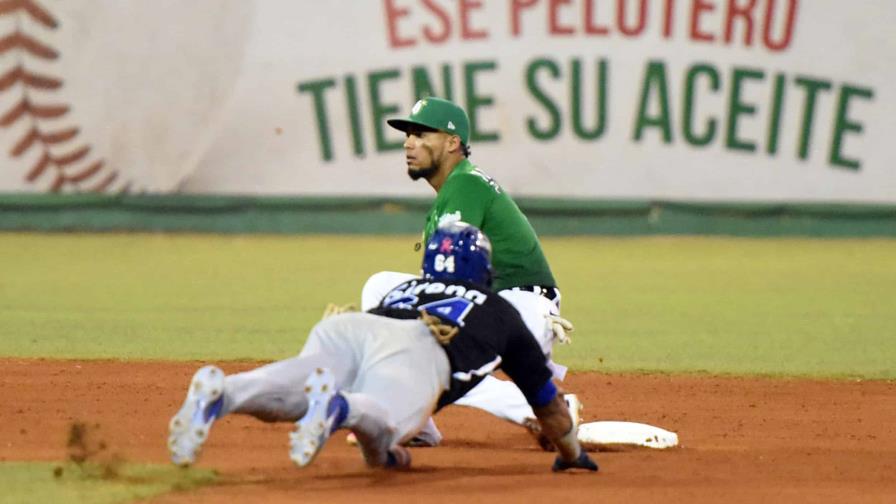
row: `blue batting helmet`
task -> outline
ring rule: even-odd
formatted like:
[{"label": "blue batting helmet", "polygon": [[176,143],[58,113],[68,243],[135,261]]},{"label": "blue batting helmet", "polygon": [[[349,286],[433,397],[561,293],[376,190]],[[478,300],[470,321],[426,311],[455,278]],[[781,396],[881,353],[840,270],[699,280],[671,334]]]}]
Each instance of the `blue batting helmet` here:
[{"label": "blue batting helmet", "polygon": [[491,244],[488,238],[476,227],[461,221],[453,221],[439,226],[427,243],[423,258],[422,270],[424,278],[438,280],[463,280],[488,287],[492,284]]}]

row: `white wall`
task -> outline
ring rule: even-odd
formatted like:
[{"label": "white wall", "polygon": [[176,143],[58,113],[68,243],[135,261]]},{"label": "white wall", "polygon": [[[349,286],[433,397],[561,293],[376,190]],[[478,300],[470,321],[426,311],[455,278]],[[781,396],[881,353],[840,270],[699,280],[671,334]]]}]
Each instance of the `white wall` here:
[{"label": "white wall", "polygon": [[[64,104],[70,110],[55,118],[28,111],[0,130],[0,191],[90,190],[117,173],[104,190],[311,195],[424,195],[431,190],[422,183],[412,183],[404,174],[401,133],[385,127],[384,118],[407,114],[414,101],[414,71],[429,75],[437,93],[444,96],[443,71],[448,71],[454,99],[475,112],[475,126],[482,137],[472,140],[473,160],[517,195],[598,198],[658,198],[678,200],[896,202],[896,143],[887,137],[896,129],[896,41],[888,32],[896,22],[896,3],[888,1],[796,0],[460,0],[220,0],[147,2],[143,0],[43,1],[42,6],[59,24],[51,29],[22,11],[0,16],[0,35],[15,33],[17,19],[23,33],[59,52],[54,59],[17,47],[0,56],[2,73],[21,66],[65,81],[60,89],[34,89],[18,83],[0,91],[0,119],[10,115],[26,96],[36,105]],[[605,126],[594,139],[575,134],[572,122],[572,68],[580,65],[583,126],[597,126],[598,68],[606,69]],[[11,151],[35,124],[43,133],[78,127],[76,138],[54,144],[35,143],[18,157]],[[90,153],[67,165],[50,162],[40,175],[28,179],[44,154],[61,159],[86,147]],[[329,148],[322,145],[319,108],[326,113]],[[729,6],[753,7],[749,14],[732,13]],[[77,177],[101,159],[103,169]],[[348,104],[355,96],[356,128]],[[626,19],[620,25],[619,6],[625,6]]]}]

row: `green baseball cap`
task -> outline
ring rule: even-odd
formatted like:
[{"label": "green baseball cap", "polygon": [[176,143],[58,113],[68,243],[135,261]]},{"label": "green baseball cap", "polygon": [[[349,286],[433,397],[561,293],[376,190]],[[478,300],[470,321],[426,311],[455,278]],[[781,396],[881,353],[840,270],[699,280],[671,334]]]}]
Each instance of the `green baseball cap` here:
[{"label": "green baseball cap", "polygon": [[390,119],[386,122],[392,127],[406,133],[411,128],[421,126],[459,136],[463,144],[468,144],[469,138],[469,120],[465,111],[453,102],[438,97],[427,97],[416,102],[409,117],[405,119]]}]

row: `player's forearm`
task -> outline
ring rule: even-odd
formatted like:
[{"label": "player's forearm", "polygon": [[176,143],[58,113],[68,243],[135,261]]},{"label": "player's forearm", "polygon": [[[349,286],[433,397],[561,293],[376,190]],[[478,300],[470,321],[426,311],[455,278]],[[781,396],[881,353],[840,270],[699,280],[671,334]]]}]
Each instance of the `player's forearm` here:
[{"label": "player's forearm", "polygon": [[542,431],[556,446],[560,455],[564,460],[571,461],[578,459],[581,453],[581,447],[577,439],[575,430],[564,401],[558,393],[546,406],[533,409],[542,427]]}]

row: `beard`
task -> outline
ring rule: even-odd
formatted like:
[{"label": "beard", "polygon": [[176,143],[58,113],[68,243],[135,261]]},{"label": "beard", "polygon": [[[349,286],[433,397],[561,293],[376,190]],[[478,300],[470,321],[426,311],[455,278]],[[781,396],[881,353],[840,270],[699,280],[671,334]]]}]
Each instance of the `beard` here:
[{"label": "beard", "polygon": [[435,175],[438,169],[435,165],[431,165],[425,168],[415,169],[408,168],[407,173],[410,178],[415,181],[424,178],[428,180],[434,175]]},{"label": "beard", "polygon": [[421,148],[426,151],[430,160],[431,160],[430,166],[418,168],[420,169],[415,170],[408,166],[407,174],[414,182],[422,178],[429,180],[438,172],[438,168],[437,164],[438,158],[435,154],[430,146],[425,145]]}]

